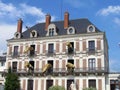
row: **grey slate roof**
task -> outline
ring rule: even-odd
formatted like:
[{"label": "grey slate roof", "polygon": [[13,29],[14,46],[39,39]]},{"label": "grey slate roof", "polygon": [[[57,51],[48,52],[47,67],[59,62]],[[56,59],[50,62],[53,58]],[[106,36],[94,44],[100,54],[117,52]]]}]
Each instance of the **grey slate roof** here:
[{"label": "grey slate roof", "polygon": [[[76,34],[82,34],[87,33],[87,27],[92,24],[93,25],[88,19],[77,19],[73,20],[69,20],[69,26],[73,26],[75,29]],[[22,33],[22,37],[23,39],[28,38],[30,38],[30,33],[32,30],[36,30],[38,34],[38,37],[46,37],[47,30],[46,32],[45,29],[45,23],[39,23],[35,25],[30,28],[24,32]],[[59,35],[67,35],[67,31],[68,30],[64,29],[64,21],[56,21],[54,22],[50,22],[56,25],[57,29],[58,36]],[[94,32],[102,32],[97,28],[95,26],[96,31]]]}]

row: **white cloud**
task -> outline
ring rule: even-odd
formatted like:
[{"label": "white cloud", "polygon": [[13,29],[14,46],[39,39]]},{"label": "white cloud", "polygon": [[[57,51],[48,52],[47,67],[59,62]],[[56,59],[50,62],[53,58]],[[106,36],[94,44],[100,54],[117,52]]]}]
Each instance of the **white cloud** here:
[{"label": "white cloud", "polygon": [[119,26],[120,26],[120,18],[116,18],[118,17],[114,18],[114,22]]},{"label": "white cloud", "polygon": [[98,15],[107,16],[111,14],[120,14],[120,6],[109,6],[106,8],[104,8],[98,11],[97,14]]},{"label": "white cloud", "polygon": [[[25,22],[27,23],[31,24],[30,25],[37,22],[41,22],[45,21],[45,17],[46,13],[41,10],[43,9],[39,8],[38,8],[35,6],[26,5],[25,2],[23,5],[22,3],[17,5],[13,5],[12,3],[4,3],[0,0],[0,44],[1,42],[0,49],[0,54],[4,52],[6,52],[7,47],[7,43],[6,40],[11,38],[14,37],[14,33],[16,32],[17,28],[17,24],[14,24],[18,22],[13,22],[12,21],[12,20],[17,21],[19,17],[20,18],[23,18],[23,21],[28,18],[29,15],[31,18],[35,18],[36,20],[36,22],[31,22],[33,23]],[[52,16],[52,20],[56,19],[55,18],[55,16]],[[11,25],[11,21],[12,23]],[[24,29],[23,30],[24,32]]]},{"label": "white cloud", "polygon": [[6,52],[6,49],[7,45],[6,40],[11,38],[12,37],[13,37],[15,31],[16,33],[16,25],[0,24],[0,44],[1,42],[0,49],[0,53]]},{"label": "white cloud", "polygon": [[[0,1],[0,17],[6,19],[7,16],[7,19],[12,19],[10,18],[14,19],[23,18],[27,18],[28,15],[31,16],[32,19],[33,17],[37,19],[35,20],[41,22],[45,21],[45,17],[46,13],[41,10],[43,9],[39,8],[36,8],[38,7],[28,5],[24,3],[19,4],[16,6],[11,3],[9,3],[7,4]],[[55,16],[52,16],[53,19],[55,19]]]}]

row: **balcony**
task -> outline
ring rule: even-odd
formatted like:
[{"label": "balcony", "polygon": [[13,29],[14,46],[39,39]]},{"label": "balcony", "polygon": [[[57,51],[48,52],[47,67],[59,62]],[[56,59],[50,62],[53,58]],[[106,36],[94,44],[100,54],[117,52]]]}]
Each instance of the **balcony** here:
[{"label": "balcony", "polygon": [[31,51],[26,55],[29,57],[35,57],[37,55],[37,51]]},{"label": "balcony", "polygon": [[91,55],[92,53],[92,55],[96,53],[97,52],[97,48],[91,48],[93,49],[87,48],[87,50],[86,50],[89,55]]},{"label": "balcony", "polygon": [[71,55],[71,54],[75,54],[76,52],[77,51],[73,48],[69,48],[67,49],[66,50],[66,54]]},{"label": "balcony", "polygon": [[51,56],[55,55],[55,50],[46,50],[46,54],[47,56]]},{"label": "balcony", "polygon": [[20,52],[12,52],[11,56],[12,58],[16,58],[20,56]]},{"label": "balcony", "polygon": [[[108,73],[107,68],[103,67],[96,67],[91,69],[87,67],[85,68],[75,68],[71,71],[73,72],[68,72],[70,71],[66,69],[68,68],[52,68],[52,70],[47,71],[44,73],[43,74],[42,69],[35,69],[30,72],[27,71],[29,70],[23,69],[12,70],[13,72],[19,74],[17,75],[27,76],[25,75],[39,76],[43,76],[52,75],[57,76],[61,75],[59,76],[73,75],[78,75],[88,73],[89,74],[93,73],[91,74],[96,74],[96,73],[100,74],[104,73]],[[8,70],[4,70],[3,74],[4,72],[6,75],[7,71]]]}]

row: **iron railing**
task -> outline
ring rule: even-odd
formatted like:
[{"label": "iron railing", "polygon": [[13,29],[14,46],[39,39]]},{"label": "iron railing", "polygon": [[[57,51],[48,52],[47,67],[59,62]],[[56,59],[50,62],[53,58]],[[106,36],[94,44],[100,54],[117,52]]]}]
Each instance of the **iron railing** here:
[{"label": "iron railing", "polygon": [[[72,73],[76,74],[83,73],[107,73],[108,72],[107,68],[103,67],[97,67],[90,69],[92,68],[85,67],[87,68],[74,68]],[[50,71],[48,72],[47,73],[47,69],[45,73],[45,74],[49,74],[49,73],[52,74],[66,74],[70,73],[68,69],[66,68],[53,68],[51,71],[50,73]],[[13,70],[12,68],[12,72],[14,72],[20,74],[24,74],[28,73],[28,70],[24,69],[17,69]],[[42,71],[42,69],[37,69],[39,68],[31,70],[31,73],[36,74],[43,74]],[[5,68],[4,73],[7,73],[8,71],[8,69],[6,69]]]}]

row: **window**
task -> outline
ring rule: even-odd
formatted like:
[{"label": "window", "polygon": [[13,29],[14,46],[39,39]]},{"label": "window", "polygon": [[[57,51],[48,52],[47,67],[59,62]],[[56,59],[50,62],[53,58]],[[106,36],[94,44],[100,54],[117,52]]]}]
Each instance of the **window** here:
[{"label": "window", "polygon": [[75,34],[75,28],[72,26],[70,26],[67,30],[67,34]]},{"label": "window", "polygon": [[89,70],[95,70],[95,58],[92,58],[88,60]]},{"label": "window", "polygon": [[32,30],[30,33],[30,37],[35,38],[33,37],[37,37],[37,31],[36,30]]},{"label": "window", "polygon": [[89,83],[89,87],[97,88],[96,87],[96,80],[92,79],[94,80],[90,79],[92,80],[89,80],[88,85]]},{"label": "window", "polygon": [[68,73],[71,74],[74,72],[74,67],[75,69],[74,63],[74,59],[68,59],[68,62],[66,66],[67,68]]},{"label": "window", "polygon": [[68,54],[72,54],[74,51],[74,42],[68,42],[67,46],[68,48]]},{"label": "window", "polygon": [[53,36],[54,34],[54,28],[50,28],[49,31],[49,36]]},{"label": "window", "polygon": [[46,90],[49,90],[49,86],[50,88],[53,84],[53,80],[47,80],[46,83]]},{"label": "window", "polygon": [[18,56],[18,46],[14,46],[14,51],[13,56]]},{"label": "window", "polygon": [[49,64],[52,66],[48,69],[47,73],[49,74],[52,74],[53,70],[53,60],[49,60],[48,63]]},{"label": "window", "polygon": [[27,90],[33,90],[33,80],[28,80]]},{"label": "window", "polygon": [[118,90],[116,89],[120,90],[118,89],[119,87],[119,81],[117,80],[110,80],[110,90]]},{"label": "window", "polygon": [[48,27],[48,28],[46,36],[52,36],[57,35],[56,25],[54,24],[50,24]]},{"label": "window", "polygon": [[95,28],[94,25],[89,25],[87,28],[87,32],[95,32]]},{"label": "window", "polygon": [[14,35],[14,38],[17,39],[21,38],[21,33],[20,32],[16,32]]},{"label": "window", "polygon": [[54,44],[48,44],[48,53],[54,53]]},{"label": "window", "polygon": [[34,71],[34,61],[29,61],[29,62],[31,66],[30,68],[29,66],[29,70],[30,72]]},{"label": "window", "polygon": [[90,52],[93,51],[95,51],[95,41],[89,41],[88,43],[88,47]]},{"label": "window", "polygon": [[67,79],[67,90],[71,90],[71,84],[75,83],[74,82],[74,80],[73,79],[69,79],[68,81]]},{"label": "window", "polygon": [[30,48],[30,56],[36,55],[35,54],[35,45],[31,45]]},{"label": "window", "polygon": [[13,62],[12,64],[12,68],[13,72],[16,72],[17,70],[17,62]]}]

